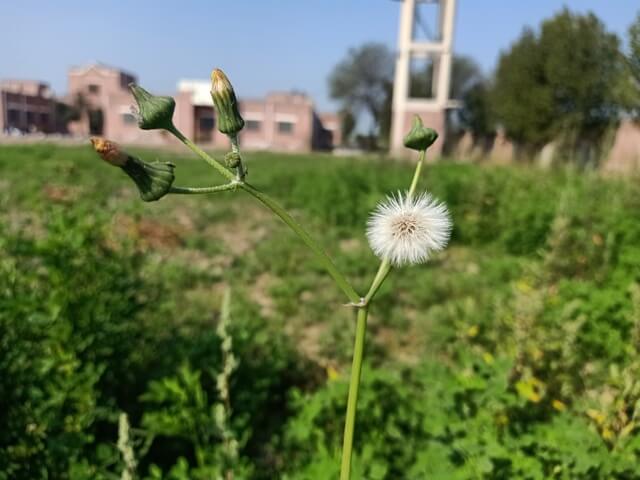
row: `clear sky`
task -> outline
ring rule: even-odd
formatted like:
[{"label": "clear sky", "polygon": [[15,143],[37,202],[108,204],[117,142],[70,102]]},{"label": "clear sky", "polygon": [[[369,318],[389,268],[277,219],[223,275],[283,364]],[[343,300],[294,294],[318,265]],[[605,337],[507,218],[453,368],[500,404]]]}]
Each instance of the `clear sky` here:
[{"label": "clear sky", "polygon": [[[371,40],[383,42],[394,48],[397,36],[399,3],[391,0],[196,0],[192,1],[138,0],[112,0],[97,2],[82,0],[0,0],[0,78],[30,78],[48,81],[59,95],[66,92],[66,71],[70,66],[99,61],[126,69],[138,75],[141,85],[160,93],[174,93],[179,78],[207,78],[212,67],[220,66],[228,73],[241,97],[260,96],[271,90],[300,89],[310,94],[322,110],[336,108],[328,98],[327,75],[349,48]],[[573,10],[583,12],[591,10],[601,18],[609,29],[623,36],[640,8],[639,0],[459,0],[456,22],[454,50],[458,53],[470,55],[488,72],[494,67],[500,50],[508,47],[526,25],[534,26],[566,5]]]}]

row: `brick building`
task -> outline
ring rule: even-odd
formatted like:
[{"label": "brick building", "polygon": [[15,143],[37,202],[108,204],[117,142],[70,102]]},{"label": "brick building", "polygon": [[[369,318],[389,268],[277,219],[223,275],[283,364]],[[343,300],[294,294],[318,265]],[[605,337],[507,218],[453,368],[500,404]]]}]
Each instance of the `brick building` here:
[{"label": "brick building", "polygon": [[56,130],[55,115],[56,104],[49,87],[46,83],[30,80],[2,80],[0,84],[0,133],[52,133]]},{"label": "brick building", "polygon": [[[239,99],[240,111],[246,123],[240,135],[240,144],[247,149],[265,149],[300,152],[321,149],[329,149],[340,144],[339,120],[335,114],[317,114],[311,100],[304,94],[293,92],[289,93],[270,93],[263,99]],[[124,143],[159,145],[174,141],[168,133],[159,131],[141,131],[131,110],[134,101],[127,87],[129,83],[137,81],[134,75],[105,65],[97,64],[70,69],[68,102],[83,107],[80,119],[71,123],[68,130],[79,135],[100,135]],[[193,80],[180,80],[176,94],[172,95],[176,101],[174,123],[184,134],[205,146],[227,148],[229,140],[215,128],[215,114],[209,92],[211,84],[207,81]]]}]

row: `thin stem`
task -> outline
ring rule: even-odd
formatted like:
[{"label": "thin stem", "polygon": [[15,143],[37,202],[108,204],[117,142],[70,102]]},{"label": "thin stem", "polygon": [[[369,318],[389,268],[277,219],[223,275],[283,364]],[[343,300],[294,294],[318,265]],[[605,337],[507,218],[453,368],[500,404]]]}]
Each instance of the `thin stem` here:
[{"label": "thin stem", "polygon": [[236,178],[240,181],[244,181],[247,172],[241,159],[237,133],[236,135],[229,136],[231,144],[232,152],[238,155],[239,159],[239,163],[236,167]]},{"label": "thin stem", "polygon": [[318,259],[337,284],[347,296],[352,303],[359,303],[361,299],[353,287],[343,274],[338,269],[326,252],[322,248],[306,231],[286,210],[270,197],[245,182],[237,184],[238,186],[254,197],[283,220],[316,255]]},{"label": "thin stem", "polygon": [[190,139],[185,136],[174,126],[170,131],[176,137],[184,144],[201,158],[216,169],[220,173],[230,181],[234,181],[235,177],[231,171],[230,171],[217,161],[201,149],[194,143]]},{"label": "thin stem", "polygon": [[188,147],[232,182],[253,196],[270,209],[286,223],[316,255],[322,264],[337,284],[347,296],[352,303],[359,303],[361,299],[353,287],[343,274],[339,271],[329,256],[307,232],[301,225],[297,223],[285,209],[267,195],[261,192],[254,187],[244,182],[239,182],[231,172],[201,149],[181,133],[178,129],[174,127],[171,132]]},{"label": "thin stem", "polygon": [[[388,259],[384,259],[381,263],[369,290],[364,298],[365,305],[371,301],[383,283],[391,269],[391,265]],[[410,197],[414,195],[420,177],[423,164],[425,157],[426,151],[424,150],[419,153],[419,158],[414,173],[410,187],[407,195]]]},{"label": "thin stem", "polygon": [[220,192],[225,191],[234,190],[238,188],[238,183],[227,183],[227,184],[208,187],[171,187],[169,193],[178,194],[204,194]]},{"label": "thin stem", "polygon": [[384,259],[381,263],[372,283],[369,290],[364,298],[365,305],[368,305],[374,297],[377,292],[386,278],[391,269],[391,265],[389,260]]},{"label": "thin stem", "polygon": [[414,174],[410,188],[408,192],[408,196],[411,197],[415,192],[417,185],[421,172],[422,167],[426,153],[426,149],[419,152],[419,157]]},{"label": "thin stem", "polygon": [[[340,480],[350,480],[353,443],[359,386],[361,375],[367,319],[369,306],[391,269],[391,262],[385,258],[381,263],[368,291],[362,302],[363,306],[359,308],[357,316],[356,331],[353,359],[347,404],[343,444]],[[411,197],[415,192],[425,156],[425,151],[421,151],[419,157],[410,187],[407,195]]]},{"label": "thin stem", "polygon": [[344,432],[342,456],[340,480],[350,480],[352,452],[359,387],[361,374],[364,349],[366,328],[368,312],[367,306],[358,309],[357,318],[353,360],[352,365]]}]

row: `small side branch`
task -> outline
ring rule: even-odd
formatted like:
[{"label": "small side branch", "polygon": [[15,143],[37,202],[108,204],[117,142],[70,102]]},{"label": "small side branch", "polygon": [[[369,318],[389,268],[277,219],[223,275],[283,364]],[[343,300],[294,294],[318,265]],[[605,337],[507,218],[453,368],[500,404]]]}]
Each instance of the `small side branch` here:
[{"label": "small side branch", "polygon": [[236,190],[239,185],[235,182],[231,182],[226,184],[208,187],[171,187],[169,193],[178,194],[206,194],[232,190]]}]

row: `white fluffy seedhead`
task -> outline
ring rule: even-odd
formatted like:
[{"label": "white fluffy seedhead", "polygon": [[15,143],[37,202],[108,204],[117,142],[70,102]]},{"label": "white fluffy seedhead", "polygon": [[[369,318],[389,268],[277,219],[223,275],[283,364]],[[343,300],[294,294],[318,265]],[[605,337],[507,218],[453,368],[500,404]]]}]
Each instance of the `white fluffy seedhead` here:
[{"label": "white fluffy seedhead", "polygon": [[370,245],[374,253],[382,259],[387,259],[394,265],[399,266],[409,264],[423,263],[428,259],[431,253],[442,250],[449,241],[452,225],[449,213],[445,205],[439,202],[426,192],[416,196],[400,193],[396,195],[389,196],[377,206],[368,221],[367,236]]}]

